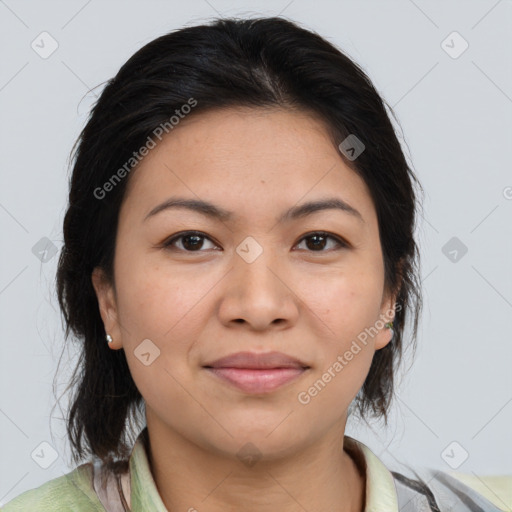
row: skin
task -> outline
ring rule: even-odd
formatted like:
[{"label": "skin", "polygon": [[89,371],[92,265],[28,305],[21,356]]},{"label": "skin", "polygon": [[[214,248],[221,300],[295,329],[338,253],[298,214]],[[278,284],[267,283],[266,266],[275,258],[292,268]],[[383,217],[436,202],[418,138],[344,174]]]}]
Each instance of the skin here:
[{"label": "skin", "polygon": [[[392,333],[383,326],[306,406],[298,401],[298,394],[309,389],[366,328],[392,320],[396,297],[384,290],[384,267],[375,208],[365,183],[344,162],[321,121],[308,114],[281,110],[231,108],[186,118],[153,149],[132,173],[120,214],[114,264],[115,288],[106,280],[98,267],[92,276],[105,329],[114,338],[111,349],[124,349],[133,378],[146,403],[146,416],[150,440],[150,463],[155,483],[168,510],[232,511],[263,512],[308,510],[318,512],[364,510],[365,475],[356,457],[342,447],[348,407],[365,381],[374,353],[388,344]],[[258,352],[277,350],[301,359],[311,367],[303,375],[270,393],[251,396],[205,371],[203,365],[223,356],[244,350]],[[232,221],[215,220],[186,209],[168,209],[144,220],[150,210],[171,196],[206,200],[235,213]],[[288,208],[304,202],[334,196],[347,202],[361,213],[363,221],[338,209],[323,210],[295,220],[276,222],[277,217]],[[264,252],[250,264],[235,251],[248,235],[255,239]],[[159,348],[161,354],[146,367],[133,352],[145,338]],[[246,443],[253,443],[261,457],[253,466],[243,463],[236,455]],[[166,248],[163,243],[186,229],[204,233],[198,244],[182,237]],[[338,236],[348,244],[345,248],[329,237],[316,247],[310,233],[324,230]]]}]

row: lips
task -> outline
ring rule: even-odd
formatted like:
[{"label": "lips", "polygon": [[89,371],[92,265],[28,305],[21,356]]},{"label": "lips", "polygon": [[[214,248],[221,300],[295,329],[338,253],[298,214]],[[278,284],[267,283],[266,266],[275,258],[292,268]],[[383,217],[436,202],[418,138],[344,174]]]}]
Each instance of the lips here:
[{"label": "lips", "polygon": [[259,394],[269,393],[289,382],[298,378],[310,368],[307,364],[298,359],[279,352],[256,353],[246,352],[240,352],[211,362],[203,367],[214,376],[246,393]]},{"label": "lips", "polygon": [[205,367],[218,368],[262,369],[283,368],[310,368],[307,364],[296,358],[280,352],[252,353],[254,352],[239,352],[227,356],[204,365]]}]

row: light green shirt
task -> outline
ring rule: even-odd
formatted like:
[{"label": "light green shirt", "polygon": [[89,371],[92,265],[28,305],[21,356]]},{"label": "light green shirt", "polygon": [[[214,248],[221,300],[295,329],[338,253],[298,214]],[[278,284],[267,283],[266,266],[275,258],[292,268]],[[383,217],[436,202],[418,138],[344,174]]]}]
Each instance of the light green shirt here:
[{"label": "light green shirt", "polygon": [[[158,491],[149,465],[144,437],[147,433],[146,426],[136,440],[129,459],[129,471],[119,479],[110,474],[104,488],[99,484],[101,473],[99,464],[84,463],[69,473],[49,481],[37,488],[26,491],[11,501],[0,510],[4,512],[28,511],[35,512],[106,512],[104,511],[121,512],[128,510],[135,512],[167,512]],[[351,451],[358,450],[366,466],[366,503],[364,512],[397,512],[405,510],[409,512],[435,510],[432,506],[432,502],[423,491],[418,491],[417,482],[406,478],[398,479],[366,445],[348,436],[344,436],[345,448]],[[426,480],[440,511],[449,510],[466,511],[481,510],[488,512],[500,510],[474,491],[445,473],[433,471]],[[465,504],[460,499],[461,494],[466,497]],[[469,508],[473,506],[483,508]]]}]

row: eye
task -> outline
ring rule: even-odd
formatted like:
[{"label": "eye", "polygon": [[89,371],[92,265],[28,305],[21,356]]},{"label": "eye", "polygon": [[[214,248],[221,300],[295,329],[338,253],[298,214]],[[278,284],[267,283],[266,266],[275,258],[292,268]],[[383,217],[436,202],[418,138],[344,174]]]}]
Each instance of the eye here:
[{"label": "eye", "polygon": [[339,248],[347,248],[350,246],[340,238],[329,233],[325,232],[314,232],[305,236],[301,239],[301,243],[303,241],[311,240],[311,243],[306,242],[307,249],[311,249],[311,252],[329,252],[324,250],[327,245],[328,245],[327,240],[334,241],[335,245],[334,249]]},{"label": "eye", "polygon": [[[163,243],[163,246],[168,249],[178,249],[187,252],[203,252],[205,240],[209,241],[213,245],[210,249],[218,247],[214,244],[210,238],[203,233],[198,231],[187,231],[175,235]],[[324,249],[329,245],[328,241],[334,242],[334,251],[337,248],[347,248],[350,246],[340,238],[327,232],[320,231],[318,232],[313,232],[303,237],[300,242],[306,241],[306,247],[312,252],[329,252]]]},{"label": "eye", "polygon": [[[204,234],[200,232],[196,231],[189,231],[187,232],[183,232],[176,235],[164,242],[163,246],[169,249],[177,248],[184,251],[189,252],[203,252],[199,250],[204,247],[204,240],[209,240],[211,243],[211,239]],[[176,246],[175,242],[181,243],[181,247]],[[217,247],[216,245],[212,243],[213,247]]]}]

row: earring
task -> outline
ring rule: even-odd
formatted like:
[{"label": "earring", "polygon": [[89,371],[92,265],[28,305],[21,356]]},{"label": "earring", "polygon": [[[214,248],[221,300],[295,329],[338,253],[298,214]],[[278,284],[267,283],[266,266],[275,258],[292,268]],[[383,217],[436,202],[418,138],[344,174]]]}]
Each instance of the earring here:
[{"label": "earring", "polygon": [[109,344],[113,342],[113,339],[110,334],[107,333],[106,335],[106,339],[108,343]]},{"label": "earring", "polygon": [[386,322],[385,327],[389,328],[392,332],[392,336],[391,340],[393,339],[394,335],[393,325],[393,321],[391,321],[387,323]]}]

